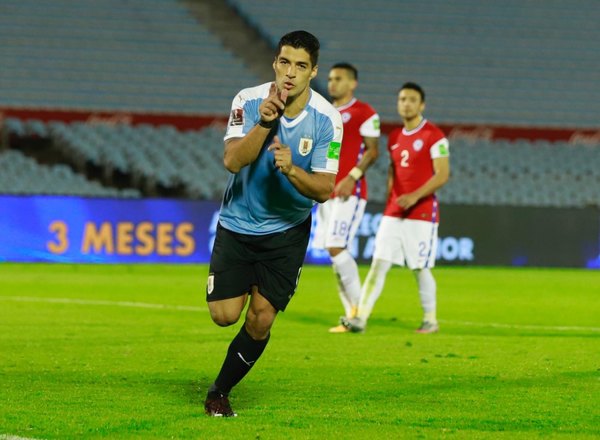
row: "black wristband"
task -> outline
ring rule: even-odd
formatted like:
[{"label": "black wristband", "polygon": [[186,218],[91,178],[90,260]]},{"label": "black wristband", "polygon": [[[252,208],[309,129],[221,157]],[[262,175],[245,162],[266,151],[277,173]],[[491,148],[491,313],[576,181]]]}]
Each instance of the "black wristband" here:
[{"label": "black wristband", "polygon": [[259,123],[257,124],[264,128],[271,129],[277,124],[277,119],[272,120],[267,122],[260,119]]}]

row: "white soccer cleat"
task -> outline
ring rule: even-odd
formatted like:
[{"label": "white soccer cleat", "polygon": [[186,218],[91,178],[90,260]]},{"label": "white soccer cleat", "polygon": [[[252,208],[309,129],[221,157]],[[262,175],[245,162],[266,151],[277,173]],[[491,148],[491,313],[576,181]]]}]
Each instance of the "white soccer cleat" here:
[{"label": "white soccer cleat", "polygon": [[437,322],[423,321],[421,325],[418,329],[415,330],[416,333],[424,334],[428,334],[437,333],[439,330],[439,326]]},{"label": "white soccer cleat", "polygon": [[343,326],[347,328],[350,332],[357,333],[363,333],[366,328],[366,322],[361,319],[360,317],[348,318],[343,317],[341,321]]}]

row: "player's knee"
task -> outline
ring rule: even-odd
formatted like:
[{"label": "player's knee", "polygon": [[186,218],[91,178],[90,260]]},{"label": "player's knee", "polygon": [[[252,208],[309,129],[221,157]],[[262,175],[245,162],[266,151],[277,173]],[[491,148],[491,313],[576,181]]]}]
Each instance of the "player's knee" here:
[{"label": "player's knee", "polygon": [[229,310],[217,307],[211,307],[209,306],[211,318],[212,318],[213,322],[222,327],[230,326],[236,323],[239,319],[241,311]]},{"label": "player's knee", "polygon": [[374,259],[371,266],[370,270],[374,275],[378,275],[379,276],[387,274],[392,265],[392,263],[388,261],[381,259]]},{"label": "player's knee", "polygon": [[211,315],[213,322],[220,326],[221,327],[226,327],[235,324],[239,319],[239,317],[235,317],[227,315]]},{"label": "player's knee", "polygon": [[338,255],[346,249],[343,248],[327,248],[327,250],[329,254],[332,258]]}]

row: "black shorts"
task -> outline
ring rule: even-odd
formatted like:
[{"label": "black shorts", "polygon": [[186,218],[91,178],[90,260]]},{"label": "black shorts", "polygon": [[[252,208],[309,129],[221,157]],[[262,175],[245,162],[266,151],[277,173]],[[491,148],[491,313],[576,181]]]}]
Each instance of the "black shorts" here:
[{"label": "black shorts", "polygon": [[310,237],[311,217],[309,216],[304,222],[285,231],[263,235],[250,235],[238,233],[225,229],[218,223],[210,264],[206,298],[207,302],[237,297],[251,291],[251,286],[257,286],[260,293],[279,311],[284,311],[296,290]]}]

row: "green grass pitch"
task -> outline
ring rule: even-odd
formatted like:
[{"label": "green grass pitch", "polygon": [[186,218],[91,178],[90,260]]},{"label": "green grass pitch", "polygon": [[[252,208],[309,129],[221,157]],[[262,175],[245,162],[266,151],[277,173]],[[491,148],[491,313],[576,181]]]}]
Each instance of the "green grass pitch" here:
[{"label": "green grass pitch", "polygon": [[421,315],[414,281],[407,269],[393,269],[365,334],[328,335],[327,329],[335,324],[341,311],[331,268],[306,266],[295,299],[275,323],[270,344],[254,369],[231,394],[232,405],[240,416],[232,420],[205,417],[202,406],[205,392],[218,371],[228,345],[240,325],[222,329],[211,323],[204,300],[207,266],[119,265],[20,265],[0,264],[0,439],[15,436],[42,439],[120,438],[159,439],[415,439],[464,438],[468,439],[599,438],[600,429],[600,272],[575,270],[479,268],[436,268],[441,333],[434,335],[415,335]]}]

